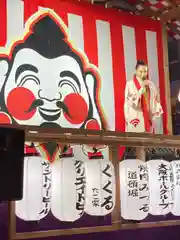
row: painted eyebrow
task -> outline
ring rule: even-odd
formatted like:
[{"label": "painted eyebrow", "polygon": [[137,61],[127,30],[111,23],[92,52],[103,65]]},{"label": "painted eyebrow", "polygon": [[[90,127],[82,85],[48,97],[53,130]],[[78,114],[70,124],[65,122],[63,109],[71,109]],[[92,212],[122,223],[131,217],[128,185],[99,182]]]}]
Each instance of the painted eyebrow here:
[{"label": "painted eyebrow", "polygon": [[15,82],[17,82],[17,80],[20,74],[23,73],[23,72],[28,70],[34,72],[34,73],[38,73],[38,71],[37,67],[33,66],[35,65],[27,64],[23,64],[19,66],[16,71],[15,76]]},{"label": "painted eyebrow", "polygon": [[60,73],[60,77],[69,77],[76,81],[76,82],[80,89],[81,89],[78,77],[72,72],[70,71],[65,71],[67,70],[63,71]]}]

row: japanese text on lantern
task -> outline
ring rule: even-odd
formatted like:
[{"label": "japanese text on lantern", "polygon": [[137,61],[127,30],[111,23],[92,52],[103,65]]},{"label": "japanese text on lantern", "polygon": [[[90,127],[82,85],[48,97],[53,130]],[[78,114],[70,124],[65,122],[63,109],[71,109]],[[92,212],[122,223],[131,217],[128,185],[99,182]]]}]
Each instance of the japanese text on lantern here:
[{"label": "japanese text on lantern", "polygon": [[46,215],[50,208],[51,200],[51,175],[52,177],[51,172],[51,168],[50,163],[46,161],[42,161],[43,173],[43,199],[42,201],[43,205],[42,212],[41,210],[40,214]]},{"label": "japanese text on lantern", "polygon": [[92,191],[92,196],[93,198],[92,203],[93,207],[99,207],[100,205],[100,190],[97,188],[93,188]]},{"label": "japanese text on lantern", "polygon": [[76,188],[77,197],[76,200],[76,208],[79,212],[79,215],[82,215],[84,210],[85,196],[86,179],[85,176],[85,167],[83,162],[78,160],[75,161],[76,177],[76,184],[75,182]]},{"label": "japanese text on lantern", "polygon": [[127,180],[128,190],[128,196],[134,197],[138,197],[138,182],[137,171],[133,171],[129,169],[128,171],[127,169],[127,178],[128,182]]},{"label": "japanese text on lantern", "polygon": [[101,207],[106,209],[107,210],[111,210],[113,207],[114,206],[113,197],[112,188],[113,190],[112,181],[112,171],[111,173],[112,169],[111,166],[108,164],[107,163],[104,169],[102,169],[102,177],[103,179],[104,177],[105,181],[103,181],[103,186],[102,188],[103,192],[102,194],[103,198],[102,202]]},{"label": "japanese text on lantern", "polygon": [[158,172],[160,184],[160,201],[159,205],[163,207],[163,209],[167,208],[168,207],[170,203],[169,194],[171,190],[170,187],[170,170],[169,165],[165,164],[166,163],[161,163],[158,167]]},{"label": "japanese text on lantern", "polygon": [[178,163],[175,165],[176,177],[175,181],[176,187],[177,185],[180,186],[180,163]]},{"label": "japanese text on lantern", "polygon": [[143,164],[138,166],[139,170],[139,197],[141,204],[139,210],[144,212],[148,212],[149,210],[149,194],[148,177],[148,169],[147,165]]}]

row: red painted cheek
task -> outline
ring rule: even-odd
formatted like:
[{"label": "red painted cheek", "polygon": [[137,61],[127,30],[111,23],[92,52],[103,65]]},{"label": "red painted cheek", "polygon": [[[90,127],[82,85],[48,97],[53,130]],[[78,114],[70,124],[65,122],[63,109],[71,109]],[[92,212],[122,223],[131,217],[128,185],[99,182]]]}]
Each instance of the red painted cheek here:
[{"label": "red painted cheek", "polygon": [[0,112],[0,124],[11,124],[11,118],[6,114],[2,112]]},{"label": "red painted cheek", "polygon": [[85,128],[89,130],[100,130],[101,129],[99,123],[96,121],[98,120],[92,119],[88,121]]},{"label": "red painted cheek", "polygon": [[27,120],[31,118],[32,118],[36,111],[36,109],[33,109],[33,110],[29,112],[25,112],[28,110],[35,99],[35,97],[33,93],[29,90],[25,88],[21,87],[20,87],[13,89],[9,94],[7,100],[7,107],[10,114],[15,118],[19,120]]},{"label": "red painted cheek", "polygon": [[64,111],[64,115],[67,120],[71,123],[74,124],[78,124],[83,123],[86,119],[88,115],[88,107],[85,101],[82,96],[78,94],[73,93],[68,95],[67,95],[64,100],[64,104],[67,106],[70,116],[66,113]]}]

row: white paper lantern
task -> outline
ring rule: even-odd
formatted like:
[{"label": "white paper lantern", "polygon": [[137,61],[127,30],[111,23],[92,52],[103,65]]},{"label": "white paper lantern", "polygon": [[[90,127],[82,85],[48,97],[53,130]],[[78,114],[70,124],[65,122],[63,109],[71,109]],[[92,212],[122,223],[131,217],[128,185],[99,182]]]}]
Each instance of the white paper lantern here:
[{"label": "white paper lantern", "polygon": [[171,209],[172,201],[172,183],[171,179],[172,171],[170,163],[164,160],[151,160],[147,162],[149,173],[149,179],[150,199],[150,207],[149,212],[153,215],[164,215],[169,213]]},{"label": "white paper lantern", "polygon": [[84,162],[89,160],[87,155],[86,154],[86,150],[84,146],[82,145],[75,145],[71,148],[73,148],[73,152],[75,160],[76,159],[78,159]]},{"label": "white paper lantern", "polygon": [[50,210],[51,200],[51,190],[52,186],[51,177],[51,166],[49,162],[41,157],[35,156],[28,156],[30,157],[25,157],[24,162],[24,168],[23,199],[19,201],[16,201],[16,215],[21,219],[27,221],[37,221],[43,218],[48,214]]},{"label": "white paper lantern", "polygon": [[85,175],[85,170],[84,163],[78,159],[74,157],[70,158],[62,158],[55,161],[52,165],[52,185],[53,183],[52,192],[52,204],[51,209],[52,213],[58,220],[63,221],[73,222],[81,217],[84,212],[85,190],[85,184],[86,180]]},{"label": "white paper lantern", "polygon": [[113,164],[109,161],[104,159],[105,160],[90,160],[86,162],[85,161],[86,175],[86,193],[85,208],[85,212],[89,214],[90,215],[99,216],[103,216],[108,214],[111,213],[114,208],[115,204],[115,177],[114,168]]},{"label": "white paper lantern", "polygon": [[173,179],[172,194],[173,202],[171,210],[171,213],[176,216],[180,216],[180,160],[176,160],[178,161],[173,161],[171,162],[172,170]]},{"label": "white paper lantern", "polygon": [[120,184],[121,206],[121,215],[124,219],[133,220],[142,220],[146,218],[148,214],[149,208],[149,190],[148,175],[148,171],[146,163],[140,160],[136,159],[127,159],[125,160],[120,162],[119,166],[120,180]]}]

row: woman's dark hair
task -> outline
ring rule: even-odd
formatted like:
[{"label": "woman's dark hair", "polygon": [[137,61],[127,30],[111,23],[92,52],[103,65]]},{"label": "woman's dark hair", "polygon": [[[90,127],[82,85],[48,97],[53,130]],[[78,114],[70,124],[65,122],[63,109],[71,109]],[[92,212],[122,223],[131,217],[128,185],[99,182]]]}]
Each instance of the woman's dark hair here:
[{"label": "woman's dark hair", "polygon": [[139,66],[147,66],[147,64],[142,60],[137,60],[137,62],[135,68],[137,70]]}]

